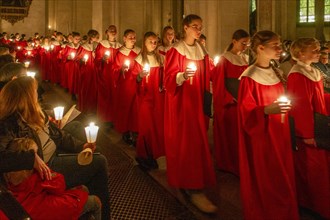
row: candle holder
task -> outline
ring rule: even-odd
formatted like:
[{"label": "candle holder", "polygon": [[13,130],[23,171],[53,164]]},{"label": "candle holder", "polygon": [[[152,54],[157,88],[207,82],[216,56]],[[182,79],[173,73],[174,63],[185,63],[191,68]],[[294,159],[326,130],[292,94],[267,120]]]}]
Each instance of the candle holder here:
[{"label": "candle holder", "polygon": [[88,143],[96,143],[97,135],[99,127],[94,125],[96,124],[92,122],[88,125],[90,126],[85,127],[86,138]]},{"label": "candle holder", "polygon": [[54,116],[58,127],[60,128],[61,124],[61,120],[63,119],[64,107],[62,106],[57,106],[59,107],[55,107],[54,110]]},{"label": "candle holder", "polygon": [[[285,96],[282,96],[278,98],[277,101],[279,104],[280,105],[288,105],[292,102]],[[281,113],[281,123],[284,123],[285,121],[285,114],[287,113]]]}]

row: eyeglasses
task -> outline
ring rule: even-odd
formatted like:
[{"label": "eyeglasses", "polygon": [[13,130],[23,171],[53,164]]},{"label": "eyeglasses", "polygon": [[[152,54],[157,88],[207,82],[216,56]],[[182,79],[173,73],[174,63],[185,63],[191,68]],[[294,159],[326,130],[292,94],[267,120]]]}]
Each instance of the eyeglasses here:
[{"label": "eyeglasses", "polygon": [[250,42],[241,42],[242,45],[245,46],[249,47],[251,44]]},{"label": "eyeglasses", "polygon": [[201,26],[194,25],[190,26],[187,26],[193,28],[194,30],[202,32],[203,31],[203,27]]}]

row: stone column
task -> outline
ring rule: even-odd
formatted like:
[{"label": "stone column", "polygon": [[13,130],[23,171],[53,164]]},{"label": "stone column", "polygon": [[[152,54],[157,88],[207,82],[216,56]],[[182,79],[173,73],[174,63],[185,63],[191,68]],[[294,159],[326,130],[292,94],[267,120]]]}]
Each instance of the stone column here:
[{"label": "stone column", "polygon": [[274,27],[275,22],[274,15],[274,0],[257,0],[257,29],[258,31],[263,30],[270,30],[275,31],[275,25]]}]

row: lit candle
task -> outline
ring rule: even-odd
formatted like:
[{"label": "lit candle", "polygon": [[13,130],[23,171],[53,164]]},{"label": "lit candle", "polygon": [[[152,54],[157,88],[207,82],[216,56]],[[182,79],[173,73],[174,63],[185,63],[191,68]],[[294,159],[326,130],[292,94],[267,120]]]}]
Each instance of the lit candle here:
[{"label": "lit candle", "polygon": [[27,53],[29,57],[31,55],[31,51],[29,51]]},{"label": "lit candle", "polygon": [[282,52],[281,56],[284,57],[288,54],[284,51],[285,52]]},{"label": "lit candle", "polygon": [[25,63],[24,61],[24,65],[27,69],[29,67],[30,63],[31,62],[27,61]]},{"label": "lit candle", "polygon": [[70,57],[71,55],[71,59],[74,59],[75,55],[75,52],[71,52]]},{"label": "lit candle", "polygon": [[49,24],[48,29],[51,29],[51,26]]},{"label": "lit candle", "polygon": [[85,63],[86,64],[88,60],[89,57],[88,54],[85,54],[83,58]]},{"label": "lit candle", "polygon": [[215,56],[214,59],[214,63],[215,67],[219,62],[220,60],[220,56]]},{"label": "lit candle", "polygon": [[96,141],[98,131],[99,127],[94,125],[96,124],[92,122],[91,122],[88,127],[85,127],[86,136],[88,144],[89,143],[95,143]]},{"label": "lit candle", "polygon": [[194,73],[189,73],[188,76],[190,79],[190,85],[192,85],[193,81],[193,77],[197,69],[197,68],[194,62],[190,62],[187,66],[187,70],[188,69]]},{"label": "lit candle", "polygon": [[45,46],[45,50],[48,51],[49,51],[50,47],[49,49],[49,46]]},{"label": "lit candle", "polygon": [[147,73],[146,78],[146,83],[148,83],[148,79],[150,72],[150,65],[146,63],[143,68],[143,71]]},{"label": "lit candle", "polygon": [[54,49],[54,45],[52,45],[50,47],[52,51]]},{"label": "lit candle", "polygon": [[56,107],[53,109],[54,111],[55,120],[62,120],[64,111],[64,107],[63,106],[59,106],[57,107]]},{"label": "lit candle", "polygon": [[35,43],[32,43],[33,48],[35,45]]},{"label": "lit candle", "polygon": [[27,76],[29,76],[33,78],[35,77],[36,73],[36,72],[27,71]]},{"label": "lit candle", "polygon": [[[279,104],[279,105],[283,104],[281,105],[286,105],[290,104],[291,101],[285,96],[282,96],[278,98],[277,101]],[[285,117],[285,113],[281,113],[281,123],[284,123]]]},{"label": "lit candle", "polygon": [[108,59],[110,55],[110,51],[108,50],[106,51],[105,51],[104,55],[104,59],[106,59],[106,63],[108,63]]},{"label": "lit candle", "polygon": [[16,48],[19,50],[22,48],[19,46]]},{"label": "lit candle", "polygon": [[130,63],[130,61],[129,60],[125,60],[124,64],[127,68],[128,69],[129,69]]}]

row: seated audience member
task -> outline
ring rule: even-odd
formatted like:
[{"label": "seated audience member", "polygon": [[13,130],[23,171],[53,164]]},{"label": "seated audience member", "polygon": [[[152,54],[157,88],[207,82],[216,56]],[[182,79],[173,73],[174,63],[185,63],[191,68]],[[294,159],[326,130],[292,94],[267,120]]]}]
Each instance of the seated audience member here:
[{"label": "seated audience member", "polygon": [[[81,141],[72,137],[71,135],[57,128],[55,124],[48,120],[46,113],[42,111],[37,99],[37,81],[30,77],[23,76],[11,81],[4,86],[0,93],[0,151],[8,151],[9,144],[13,139],[23,137],[28,137],[34,140],[38,145],[38,154],[48,165],[51,169],[64,175],[68,188],[80,185],[86,185],[92,194],[96,195],[101,199],[102,205],[102,219],[110,219],[110,213],[108,181],[108,167],[106,158],[100,154],[95,154],[91,163],[83,166],[78,164],[77,159],[77,153],[86,148],[91,148],[93,152],[96,147],[94,144],[85,144]],[[43,167],[43,172],[42,177],[45,175],[48,179],[51,174],[49,168]],[[72,153],[74,154],[59,155],[58,152]]]},{"label": "seated audience member", "polygon": [[329,49],[325,47],[322,47],[320,51],[321,54],[320,55],[319,62],[311,64],[320,71],[322,75],[323,79],[323,83],[325,92],[330,93],[330,70],[329,59],[329,55],[326,51]]},{"label": "seated audience member", "polygon": [[[50,180],[43,180],[35,170],[31,169],[32,170],[23,170],[4,173],[4,178],[7,186],[14,196],[23,207],[32,219],[46,219],[56,216],[56,219],[77,219],[82,215],[86,213],[92,214],[96,220],[101,220],[101,204],[99,198],[93,195],[88,195],[88,190],[81,186],[74,189],[66,190],[66,187],[63,175],[52,171],[51,173],[52,177]],[[32,150],[37,153],[38,148],[37,144],[32,139],[26,138],[17,138],[10,142],[8,150],[15,152],[22,152]],[[2,217],[1,217],[1,219],[7,219]]]},{"label": "seated audience member", "polygon": [[21,76],[25,76],[27,71],[23,63],[9,63],[0,68],[0,91],[5,84],[14,79]]}]

